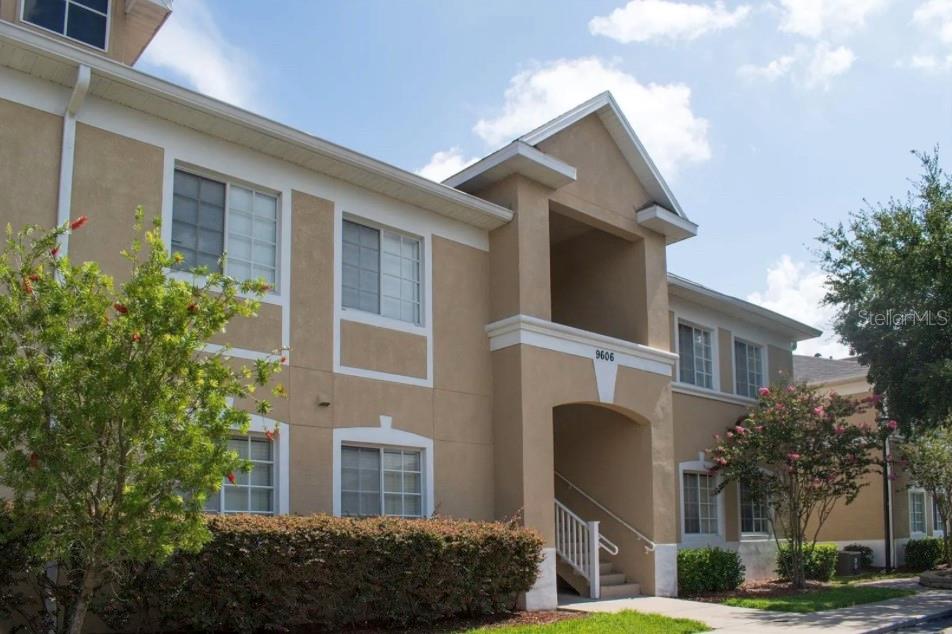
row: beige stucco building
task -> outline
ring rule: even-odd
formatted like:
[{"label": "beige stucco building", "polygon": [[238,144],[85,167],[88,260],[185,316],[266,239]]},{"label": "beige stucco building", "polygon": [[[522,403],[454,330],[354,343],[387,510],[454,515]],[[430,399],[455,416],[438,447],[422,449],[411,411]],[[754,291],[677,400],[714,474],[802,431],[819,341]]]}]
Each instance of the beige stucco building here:
[{"label": "beige stucco building", "polygon": [[[129,241],[135,205],[161,218],[165,240],[191,263],[212,265],[227,251],[226,273],[267,278],[274,284],[256,320],[234,322],[208,349],[228,344],[235,359],[254,359],[287,347],[288,364],[280,378],[291,395],[233,446],[254,461],[254,470],[210,500],[209,512],[439,515],[487,520],[518,516],[545,538],[546,556],[539,581],[524,600],[530,608],[554,606],[558,575],[586,593],[675,595],[677,548],[709,543],[741,550],[752,576],[771,575],[773,552],[763,508],[732,487],[716,497],[703,450],[752,403],[759,386],[792,376],[794,343],[820,334],[806,325],[668,273],[665,248],[697,233],[610,94],[602,94],[528,133],[440,184],[130,68],[172,8],[161,0],[0,0],[0,223],[51,225],[88,214],[89,226],[71,236],[63,249],[73,261],[94,259],[121,277],[120,249]],[[280,434],[271,443],[260,432],[277,426]]]},{"label": "beige stucco building", "polygon": [[[819,539],[840,545],[859,544],[872,548],[874,566],[900,566],[904,564],[906,543],[911,539],[944,536],[943,523],[930,494],[911,483],[906,472],[902,468],[891,467],[886,475],[878,471],[867,476],[859,496],[848,506],[842,505],[833,512],[819,534]],[[794,355],[794,379],[815,386],[817,390],[865,399],[873,395],[872,387],[867,379],[868,369],[860,365],[855,358],[839,359],[827,359]],[[877,425],[878,410],[871,408],[855,416],[854,424]],[[897,457],[901,454],[901,436],[890,440],[889,452]]]}]

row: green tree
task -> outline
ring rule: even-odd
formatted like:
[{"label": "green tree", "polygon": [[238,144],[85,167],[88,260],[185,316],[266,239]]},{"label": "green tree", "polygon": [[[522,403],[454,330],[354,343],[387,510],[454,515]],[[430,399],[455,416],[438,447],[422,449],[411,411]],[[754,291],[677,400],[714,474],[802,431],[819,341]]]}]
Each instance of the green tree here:
[{"label": "green tree", "polygon": [[0,260],[0,483],[14,492],[9,512],[15,526],[30,532],[27,580],[43,594],[32,620],[35,630],[80,633],[95,592],[115,579],[124,562],[159,561],[177,550],[198,550],[210,537],[201,512],[207,495],[248,465],[227,449],[227,439],[238,430],[246,431],[251,415],[232,406],[236,399],[252,399],[261,413],[269,411],[269,401],[254,396],[255,388],[267,384],[281,364],[276,356],[238,369],[223,353],[204,353],[205,343],[237,316],[253,317],[267,285],[261,281],[240,282],[221,274],[197,268],[193,282],[170,278],[166,270],[183,259],[166,251],[158,227],[145,231],[141,207],[136,213],[136,239],[123,254],[129,265],[128,276],[118,285],[92,261],[77,266],[58,254],[61,235],[81,229],[87,218],[48,231],[32,225],[15,234],[9,226]]},{"label": "green tree", "polygon": [[944,531],[943,544],[943,558],[946,563],[952,564],[952,532],[950,524],[952,517],[952,428],[948,424],[923,431],[900,445],[901,459],[898,466],[907,470],[911,483],[926,490],[934,499],[939,513]]},{"label": "green tree", "polygon": [[723,435],[715,435],[716,445],[707,453],[714,465],[712,471],[721,477],[717,492],[733,482],[743,483],[751,496],[766,505],[773,534],[779,550],[782,538],[786,540],[791,552],[790,578],[794,587],[801,588],[805,585],[805,551],[813,550],[819,533],[837,502],[851,503],[861,490],[861,478],[878,464],[874,452],[878,435],[889,432],[888,424],[882,430],[850,424],[847,419],[869,405],[836,394],[820,395],[810,387],[794,384],[760,389],[758,402],[745,417]]},{"label": "green tree", "polygon": [[937,151],[930,154],[915,154],[922,162],[923,176],[903,201],[895,199],[851,215],[847,223],[825,228],[819,239],[821,264],[828,276],[825,302],[836,307],[834,330],[858,355],[861,363],[869,366],[869,376],[877,393],[885,395],[888,414],[899,421],[904,431],[940,424],[952,415],[952,180],[939,166]]}]

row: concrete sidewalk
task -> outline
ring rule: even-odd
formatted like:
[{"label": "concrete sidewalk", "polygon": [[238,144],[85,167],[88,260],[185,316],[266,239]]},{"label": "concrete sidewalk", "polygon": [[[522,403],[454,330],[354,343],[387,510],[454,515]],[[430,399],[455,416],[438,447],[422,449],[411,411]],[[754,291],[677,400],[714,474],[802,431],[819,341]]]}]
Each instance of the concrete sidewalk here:
[{"label": "concrete sidewalk", "polygon": [[626,610],[659,614],[671,617],[693,619],[704,623],[720,633],[790,633],[826,630],[832,633],[874,633],[891,631],[901,627],[907,627],[952,611],[952,591],[925,590],[915,595],[852,607],[806,614],[775,612],[663,597],[641,597],[603,601],[595,601],[573,596],[560,596],[560,609],[585,612],[615,612]]}]

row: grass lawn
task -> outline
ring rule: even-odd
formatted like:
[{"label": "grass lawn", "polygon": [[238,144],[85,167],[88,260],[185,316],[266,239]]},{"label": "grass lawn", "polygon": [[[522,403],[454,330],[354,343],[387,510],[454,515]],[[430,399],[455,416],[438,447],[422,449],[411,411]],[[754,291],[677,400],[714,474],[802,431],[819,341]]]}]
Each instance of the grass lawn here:
[{"label": "grass lawn", "polygon": [[687,634],[706,631],[710,629],[702,623],[686,619],[675,619],[653,614],[647,614],[631,611],[625,611],[612,614],[596,614],[539,625],[524,625],[493,627],[466,630],[466,634],[574,634],[629,633],[636,632],[640,634]]},{"label": "grass lawn", "polygon": [[786,612],[807,613],[846,607],[901,597],[916,594],[913,590],[878,587],[872,586],[841,585],[843,586],[826,588],[793,594],[759,598],[735,597],[725,599],[722,603],[733,606]]}]

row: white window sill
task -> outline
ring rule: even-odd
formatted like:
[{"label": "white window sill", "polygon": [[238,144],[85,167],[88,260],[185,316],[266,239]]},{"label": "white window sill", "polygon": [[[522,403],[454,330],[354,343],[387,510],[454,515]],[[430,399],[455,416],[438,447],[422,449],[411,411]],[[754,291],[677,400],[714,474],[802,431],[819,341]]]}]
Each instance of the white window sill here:
[{"label": "white window sill", "polygon": [[424,336],[428,335],[428,331],[425,326],[411,323],[354,308],[340,307],[340,316],[342,320],[357,322],[382,328],[401,331]]},{"label": "white window sill", "polygon": [[740,537],[740,541],[745,542],[761,542],[772,541],[773,537],[767,533],[742,533]]},{"label": "white window sill", "polygon": [[746,406],[754,405],[758,400],[735,394],[697,386],[692,384],[675,381],[673,387],[676,392],[694,395]]}]

